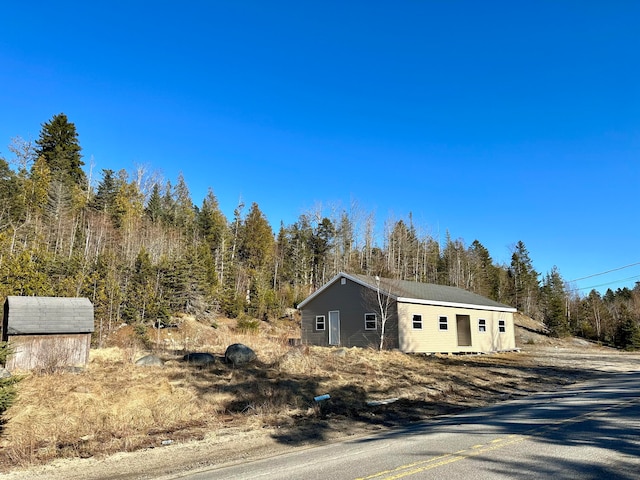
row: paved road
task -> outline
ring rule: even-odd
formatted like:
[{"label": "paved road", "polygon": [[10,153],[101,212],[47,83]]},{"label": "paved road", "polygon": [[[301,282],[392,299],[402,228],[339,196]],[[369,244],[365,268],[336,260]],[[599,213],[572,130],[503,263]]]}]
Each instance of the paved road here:
[{"label": "paved road", "polygon": [[485,479],[507,478],[512,479],[640,479],[640,373],[613,374],[606,380],[575,385],[557,393],[535,395],[521,400],[508,402],[435,421],[395,430],[378,435],[304,450],[267,459],[221,468],[215,468],[175,477],[186,480],[222,479],[259,479],[264,480],[289,479],[365,479],[369,480],[462,478]]}]

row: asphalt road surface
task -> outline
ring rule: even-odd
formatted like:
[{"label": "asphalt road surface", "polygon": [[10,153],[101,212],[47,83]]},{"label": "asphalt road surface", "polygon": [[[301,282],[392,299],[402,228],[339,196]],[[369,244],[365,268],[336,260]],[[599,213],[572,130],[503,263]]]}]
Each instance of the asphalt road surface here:
[{"label": "asphalt road surface", "polygon": [[170,478],[189,480],[220,479],[303,480],[360,479],[374,480],[407,479],[541,479],[640,479],[640,373],[610,374],[607,379],[574,385],[556,393],[534,395],[520,400],[507,402],[434,421],[422,423],[376,435],[303,450],[267,459],[187,473]]}]

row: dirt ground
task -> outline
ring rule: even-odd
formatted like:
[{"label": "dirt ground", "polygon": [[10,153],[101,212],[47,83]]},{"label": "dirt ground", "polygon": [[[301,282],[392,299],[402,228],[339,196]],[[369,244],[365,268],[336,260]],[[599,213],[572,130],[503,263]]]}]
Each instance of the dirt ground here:
[{"label": "dirt ground", "polygon": [[[3,474],[3,479],[63,480],[136,479],[167,478],[184,470],[195,470],[217,465],[241,462],[325,443],[369,434],[400,425],[512,398],[521,398],[534,392],[554,390],[571,383],[597,378],[613,372],[636,371],[640,366],[640,354],[629,354],[598,346],[579,339],[551,339],[538,333],[539,326],[521,323],[517,333],[517,343],[522,347],[519,353],[503,354],[496,360],[491,355],[475,356],[453,356],[431,359],[432,363],[451,373],[450,384],[439,383],[436,387],[441,393],[440,398],[431,394],[429,401],[419,400],[414,396],[405,399],[401,394],[393,403],[378,405],[360,402],[358,409],[340,404],[340,398],[333,398],[318,407],[318,414],[312,419],[305,417],[286,426],[265,426],[257,428],[246,425],[232,425],[207,433],[204,438],[196,441],[181,440],[137,451],[121,453],[104,457],[60,459],[44,465],[10,471]],[[462,372],[479,366],[495,377],[501,377],[504,381],[494,384],[485,377],[473,379],[464,376]]]}]

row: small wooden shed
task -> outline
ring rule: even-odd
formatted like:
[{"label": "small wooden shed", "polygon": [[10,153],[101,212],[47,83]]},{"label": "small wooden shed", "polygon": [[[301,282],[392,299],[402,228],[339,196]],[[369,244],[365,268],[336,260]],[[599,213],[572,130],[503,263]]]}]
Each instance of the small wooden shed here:
[{"label": "small wooden shed", "polygon": [[8,341],[15,351],[7,360],[6,368],[10,371],[55,368],[69,366],[84,366],[88,362],[91,338],[94,327],[94,311],[92,303],[86,298],[36,297],[8,296],[5,302],[2,326],[2,341]]}]

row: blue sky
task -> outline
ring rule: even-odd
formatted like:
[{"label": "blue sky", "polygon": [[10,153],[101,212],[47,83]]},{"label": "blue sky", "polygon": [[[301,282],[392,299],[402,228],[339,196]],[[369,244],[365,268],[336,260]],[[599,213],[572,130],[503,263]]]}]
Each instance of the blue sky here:
[{"label": "blue sky", "polygon": [[640,277],[639,226],[640,146],[640,1],[560,1],[502,2],[452,1],[349,2],[137,1],[101,2],[4,2],[0,9],[0,155],[11,158],[7,146],[15,136],[36,140],[41,124],[62,111],[76,124],[87,167],[93,158],[95,175],[104,168],[132,170],[140,164],[174,182],[181,171],[197,205],[211,186],[229,219],[238,201],[256,202],[274,226],[293,223],[301,213],[319,204],[374,212],[381,227],[387,218],[407,218],[410,211],[419,228],[437,238],[448,232],[468,245],[478,238],[498,262],[508,262],[515,242],[523,240],[538,271],[546,274],[555,264],[566,281],[638,263],[630,267],[576,282],[577,288],[633,286]]}]

